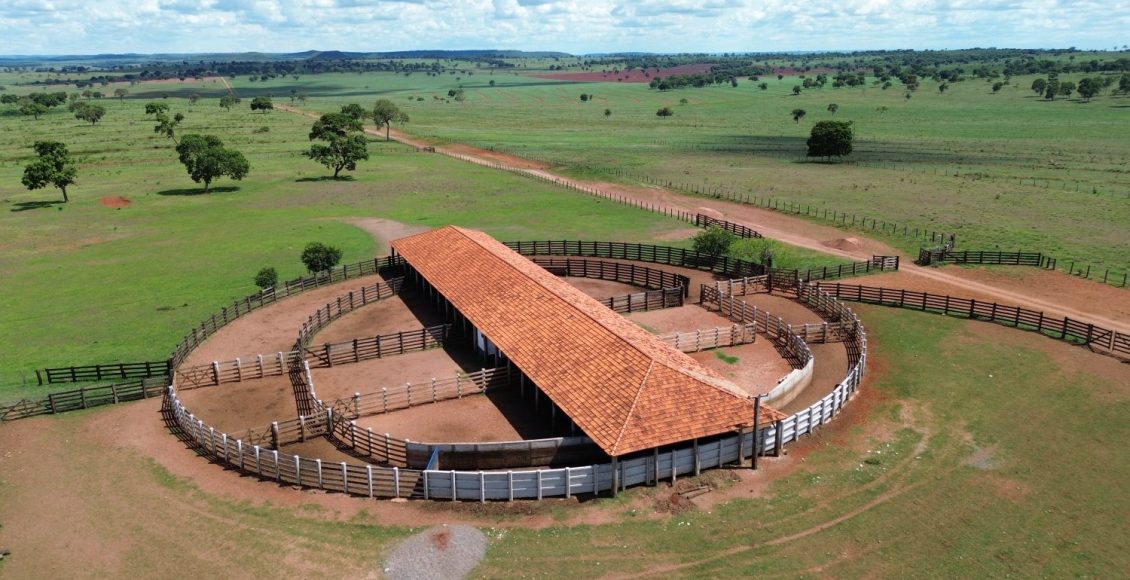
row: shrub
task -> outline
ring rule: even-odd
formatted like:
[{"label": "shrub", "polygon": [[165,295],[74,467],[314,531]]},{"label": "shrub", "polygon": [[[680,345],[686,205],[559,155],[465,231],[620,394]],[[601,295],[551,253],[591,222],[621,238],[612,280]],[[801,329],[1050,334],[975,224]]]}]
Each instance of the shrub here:
[{"label": "shrub", "polygon": [[657,116],[662,117],[668,117],[674,115],[674,111],[669,107],[662,107],[656,112]]},{"label": "shrub", "polygon": [[301,260],[311,273],[316,273],[329,271],[338,264],[342,256],[342,251],[338,248],[317,242],[311,242],[304,249],[301,256]]},{"label": "shrub", "polygon": [[255,276],[254,282],[260,289],[265,290],[276,287],[278,280],[278,275],[276,269],[272,267],[264,267]]}]

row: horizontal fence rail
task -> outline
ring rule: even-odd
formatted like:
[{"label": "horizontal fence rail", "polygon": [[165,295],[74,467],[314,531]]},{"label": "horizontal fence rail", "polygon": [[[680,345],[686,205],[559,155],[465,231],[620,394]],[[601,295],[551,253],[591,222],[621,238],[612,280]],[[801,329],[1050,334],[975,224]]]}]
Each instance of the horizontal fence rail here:
[{"label": "horizontal fence rail", "polygon": [[1040,311],[986,301],[898,289],[821,282],[820,287],[837,299],[926,311],[1012,325],[1017,328],[1039,332],[1051,337],[1086,344],[1101,351],[1123,356],[1130,355],[1130,335],[1104,328],[1095,324],[1066,317],[1055,317]]},{"label": "horizontal fence rail", "polygon": [[615,312],[622,314],[679,307],[684,305],[684,297],[687,287],[677,286],[669,288],[606,298],[597,301]]},{"label": "horizontal fence rail", "polygon": [[116,363],[50,368],[36,370],[36,374],[39,385],[73,382],[91,382],[118,379],[141,378],[167,376],[169,367],[168,361],[149,361],[132,363]]},{"label": "horizontal fence rail", "polygon": [[935,263],[976,264],[1005,265],[1020,265],[1042,267],[1045,262],[1045,256],[1038,252],[1022,252],[978,251],[967,250],[961,251],[955,251],[951,249],[933,249],[921,248],[917,262],[922,265],[927,265]]},{"label": "horizontal fence rail", "polygon": [[295,350],[267,355],[261,354],[224,361],[214,361],[208,364],[181,367],[174,371],[178,387],[183,390],[191,389],[262,378],[285,375],[289,372],[290,366],[299,360],[299,354]]},{"label": "horizontal fence rail", "polygon": [[0,405],[0,421],[6,421],[91,408],[104,405],[157,397],[160,397],[168,380],[167,376],[161,376],[138,379],[106,385],[91,386],[78,389],[50,394],[42,397],[23,399]]},{"label": "horizontal fence rail", "polygon": [[581,277],[613,281],[657,290],[679,286],[686,288],[690,285],[689,277],[644,266],[628,263],[580,259],[564,259],[533,257],[531,261],[558,276]]},{"label": "horizontal fence rail", "polygon": [[369,337],[356,338],[351,340],[312,346],[305,351],[314,357],[310,359],[312,367],[329,367],[391,356],[443,346],[449,338],[452,328],[452,324],[443,324],[410,331],[405,331]]},{"label": "horizontal fence rail", "polygon": [[699,227],[708,228],[712,226],[716,226],[741,238],[749,239],[752,238],[763,238],[762,234],[746,226],[732,222],[711,217],[700,213],[695,215],[695,225]]},{"label": "horizontal fence rail", "polygon": [[742,325],[736,324],[729,327],[719,327],[688,332],[676,332],[657,336],[658,340],[672,346],[678,350],[689,353],[729,346],[738,346],[756,342],[756,332],[753,325]]},{"label": "horizontal fence rail", "polygon": [[725,256],[716,258],[687,249],[656,245],[614,242],[582,241],[563,241],[532,241],[504,242],[509,248],[524,256],[550,256],[554,255],[571,256],[598,257],[666,264],[693,269],[709,271],[739,277],[765,274],[765,266],[749,261]]}]

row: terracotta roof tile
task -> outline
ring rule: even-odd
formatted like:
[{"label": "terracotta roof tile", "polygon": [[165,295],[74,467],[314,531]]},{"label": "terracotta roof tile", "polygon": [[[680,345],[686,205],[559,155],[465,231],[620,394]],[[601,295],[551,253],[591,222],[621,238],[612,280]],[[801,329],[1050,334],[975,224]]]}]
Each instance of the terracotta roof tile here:
[{"label": "terracotta roof tile", "polygon": [[[613,456],[735,430],[752,425],[753,405],[745,391],[548,272],[482,232],[449,226],[393,241],[392,246],[402,256],[480,330],[604,451]],[[763,405],[762,424],[770,423],[784,416]]]}]

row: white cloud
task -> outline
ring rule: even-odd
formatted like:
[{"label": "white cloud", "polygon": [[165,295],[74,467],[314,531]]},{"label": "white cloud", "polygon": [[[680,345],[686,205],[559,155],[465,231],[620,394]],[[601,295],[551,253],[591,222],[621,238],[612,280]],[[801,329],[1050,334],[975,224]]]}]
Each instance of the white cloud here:
[{"label": "white cloud", "polygon": [[793,0],[478,0],[103,0],[5,0],[0,5],[0,52],[12,54],[63,54],[116,52],[295,51],[313,48],[358,51],[376,51],[430,48],[511,48],[581,53],[631,50],[661,52],[705,51],[709,52],[895,48],[953,48],[983,46],[1107,48],[1127,43],[1125,30],[1130,30],[1130,2],[1086,0],[847,0],[834,3],[798,3]]}]

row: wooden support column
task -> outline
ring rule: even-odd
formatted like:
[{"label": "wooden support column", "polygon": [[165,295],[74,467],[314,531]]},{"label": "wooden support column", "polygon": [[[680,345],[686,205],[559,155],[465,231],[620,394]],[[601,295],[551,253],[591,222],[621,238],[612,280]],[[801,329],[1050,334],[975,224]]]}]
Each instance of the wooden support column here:
[{"label": "wooden support column", "polygon": [[761,401],[762,395],[755,396],[753,436],[751,463],[751,469],[756,470],[757,468],[758,456],[761,450],[759,431],[759,427],[761,406]]}]

